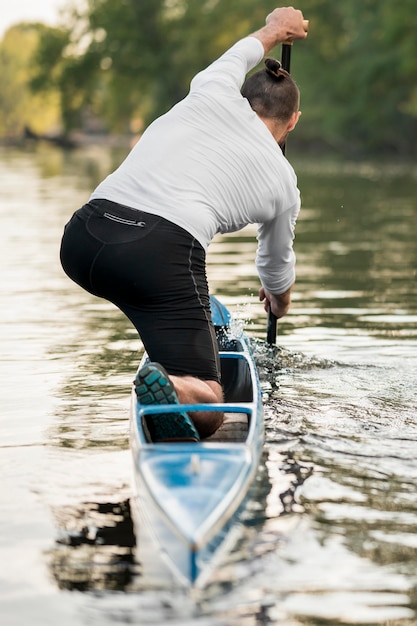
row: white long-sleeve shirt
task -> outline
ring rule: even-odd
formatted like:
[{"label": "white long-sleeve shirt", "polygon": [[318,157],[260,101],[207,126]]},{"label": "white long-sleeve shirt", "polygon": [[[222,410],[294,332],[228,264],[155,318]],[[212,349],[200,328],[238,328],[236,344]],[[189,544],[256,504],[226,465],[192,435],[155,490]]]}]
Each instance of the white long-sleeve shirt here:
[{"label": "white long-sleeve shirt", "polygon": [[216,61],[193,78],[188,96],[150,125],[122,164],[97,187],[90,198],[103,198],[164,217],[188,231],[206,248],[216,234],[236,231],[251,223],[258,224],[258,246],[256,264],[262,285],[274,294],[284,293],[293,283],[295,276],[295,258],[293,250],[294,227],[300,206],[300,197],[294,172],[272,135],[240,92],[247,73],[263,59],[264,51],[261,41],[254,37],[247,37],[237,43]]}]

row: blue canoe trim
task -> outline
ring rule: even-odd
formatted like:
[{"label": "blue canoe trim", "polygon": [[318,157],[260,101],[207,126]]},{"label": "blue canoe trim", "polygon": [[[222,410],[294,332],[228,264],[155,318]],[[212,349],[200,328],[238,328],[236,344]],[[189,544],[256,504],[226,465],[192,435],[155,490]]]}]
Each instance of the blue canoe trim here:
[{"label": "blue canoe trim", "polygon": [[212,316],[213,325],[216,327],[225,327],[229,326],[232,318],[230,313],[226,306],[221,303],[215,296],[210,296],[210,301]]}]

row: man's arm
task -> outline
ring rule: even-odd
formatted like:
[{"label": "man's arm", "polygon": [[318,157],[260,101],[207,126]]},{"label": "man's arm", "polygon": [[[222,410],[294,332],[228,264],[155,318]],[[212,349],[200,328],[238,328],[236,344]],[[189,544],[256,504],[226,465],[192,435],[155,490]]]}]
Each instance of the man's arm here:
[{"label": "man's arm", "polygon": [[267,16],[265,26],[250,35],[260,40],[265,50],[265,55],[269,53],[274,47],[281,43],[287,42],[291,42],[296,39],[303,39],[307,36],[308,24],[308,20],[304,20],[302,12],[291,7],[286,7],[282,8],[277,8]]},{"label": "man's arm", "polygon": [[[234,88],[240,90],[248,72],[258,64],[266,54],[279,43],[296,39],[301,39],[307,36],[308,21],[304,20],[301,11],[289,7],[276,9],[266,17],[266,26],[239,41],[209,66],[195,76],[191,82],[191,90],[199,89],[210,81],[224,86],[231,82]],[[251,46],[247,40],[250,36],[260,41],[261,47],[253,41]]]},{"label": "man's arm", "polygon": [[[275,47],[281,43],[291,42],[296,39],[303,39],[307,36],[308,24],[308,20],[304,20],[302,12],[291,7],[286,7],[282,8],[278,8],[268,15],[266,19],[266,25],[251,35],[259,40],[262,44],[266,55]],[[270,292],[262,286],[259,291],[259,299],[264,302],[264,308],[267,313],[271,309],[272,313],[279,319],[287,313],[291,304],[291,295],[293,284],[286,291],[280,294],[274,294]]]}]

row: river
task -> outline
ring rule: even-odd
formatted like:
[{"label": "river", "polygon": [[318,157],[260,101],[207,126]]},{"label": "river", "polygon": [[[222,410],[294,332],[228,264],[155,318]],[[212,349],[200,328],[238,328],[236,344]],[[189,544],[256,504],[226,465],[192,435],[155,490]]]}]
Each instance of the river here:
[{"label": "river", "polygon": [[277,348],[267,348],[265,314],[257,299],[258,283],[253,263],[256,245],[253,227],[229,236],[216,238],[210,249],[208,271],[212,292],[222,299],[251,336],[265,393],[266,437],[264,461],[259,478],[258,499],[251,504],[238,542],[204,589],[190,593],[147,585],[142,576],[130,514],[131,468],[128,435],[129,392],[142,347],[129,323],[112,306],[83,292],[64,275],[57,258],[62,227],[74,210],[84,203],[93,187],[121,160],[124,151],[93,146],[67,152],[41,144],[22,150],[0,147],[1,350],[0,529],[0,617],[2,626],[82,626],[116,624],[203,626],[309,626],[351,624],[417,625],[417,295],[416,284],[417,256],[417,166],[398,163],[357,162],[292,155],[304,201],[296,235],[297,279],[291,312],[278,325]]}]

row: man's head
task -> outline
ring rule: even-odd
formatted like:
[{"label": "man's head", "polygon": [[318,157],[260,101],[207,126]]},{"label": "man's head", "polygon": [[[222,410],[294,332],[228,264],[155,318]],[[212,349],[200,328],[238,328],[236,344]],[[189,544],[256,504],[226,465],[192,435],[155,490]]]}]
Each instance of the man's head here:
[{"label": "man's head", "polygon": [[281,64],[276,59],[268,58],[265,61],[265,69],[256,72],[247,79],[242,89],[242,95],[247,98],[252,108],[266,125],[278,143],[282,144],[290,131],[295,127],[300,115],[299,109],[300,95],[298,87],[288,72],[282,69]]}]

